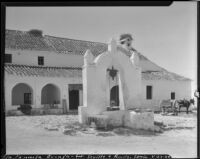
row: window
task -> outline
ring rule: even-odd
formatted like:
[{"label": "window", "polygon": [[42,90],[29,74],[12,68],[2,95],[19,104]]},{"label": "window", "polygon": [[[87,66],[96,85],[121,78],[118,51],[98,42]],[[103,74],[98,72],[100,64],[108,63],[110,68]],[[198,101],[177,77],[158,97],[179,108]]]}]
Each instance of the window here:
[{"label": "window", "polygon": [[5,60],[4,58],[5,62],[6,63],[12,63],[12,55],[10,54],[5,54]]},{"label": "window", "polygon": [[175,92],[171,92],[171,99],[174,100],[175,98]]},{"label": "window", "polygon": [[152,86],[147,86],[146,89],[146,99],[152,99]]},{"label": "window", "polygon": [[44,57],[42,56],[38,56],[38,65],[44,65]]}]

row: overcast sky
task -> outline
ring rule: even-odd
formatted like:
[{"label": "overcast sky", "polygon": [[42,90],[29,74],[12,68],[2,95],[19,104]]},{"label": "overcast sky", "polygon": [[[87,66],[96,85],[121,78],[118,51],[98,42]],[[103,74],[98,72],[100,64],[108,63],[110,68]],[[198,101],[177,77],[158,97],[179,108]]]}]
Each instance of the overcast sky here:
[{"label": "overcast sky", "polygon": [[108,42],[111,37],[117,38],[121,33],[131,33],[134,39],[133,43],[133,47],[154,62],[170,71],[183,75],[192,79],[196,79],[197,63],[196,65],[197,57],[197,30],[196,32],[197,24],[197,20],[196,1],[192,1],[188,2],[175,2],[169,7],[6,7],[6,28],[9,29],[27,31],[31,29],[39,29],[43,30],[43,34],[82,40],[101,42]]}]

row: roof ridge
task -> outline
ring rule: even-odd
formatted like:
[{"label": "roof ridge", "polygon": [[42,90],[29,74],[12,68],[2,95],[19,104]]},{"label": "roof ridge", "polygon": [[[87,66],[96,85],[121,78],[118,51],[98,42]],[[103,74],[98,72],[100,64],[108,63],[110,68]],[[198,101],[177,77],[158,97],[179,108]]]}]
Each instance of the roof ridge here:
[{"label": "roof ridge", "polygon": [[193,79],[183,76],[185,75],[180,75],[174,72],[169,71],[167,70],[163,70],[171,74],[173,74],[180,77],[185,79],[193,81],[191,80]]},{"label": "roof ridge", "polygon": [[96,45],[96,43],[100,44],[107,45],[106,43],[98,42],[91,41],[85,40],[81,40],[69,38],[61,37],[48,35],[44,35],[46,38],[47,36],[50,37],[62,39],[68,40],[79,41],[86,42],[95,43]]},{"label": "roof ridge", "polygon": [[5,29],[6,33],[7,32],[11,31],[16,33],[18,32],[23,33],[28,33],[28,31],[17,30],[9,29]]},{"label": "roof ridge", "polygon": [[62,67],[64,66],[40,66],[34,65],[20,64],[13,64],[5,63],[5,66],[10,66],[25,67],[30,67],[45,68],[52,68],[67,69],[82,69],[82,67],[67,66]]},{"label": "roof ridge", "polygon": [[[42,35],[45,37],[46,36],[56,38],[69,40],[80,41],[94,43],[102,44],[107,45],[106,43],[100,42],[91,41],[85,40],[81,40],[70,38],[62,37],[54,36],[46,34]],[[28,33],[29,31],[16,30],[12,29],[4,29],[7,31],[12,31],[17,32]]]}]

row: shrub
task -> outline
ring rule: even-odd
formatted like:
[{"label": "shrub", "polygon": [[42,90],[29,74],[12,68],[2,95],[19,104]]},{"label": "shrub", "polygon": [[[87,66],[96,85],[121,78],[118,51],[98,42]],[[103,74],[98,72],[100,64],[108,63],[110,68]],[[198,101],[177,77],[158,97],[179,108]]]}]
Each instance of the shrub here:
[{"label": "shrub", "polygon": [[23,105],[19,105],[21,106],[17,109],[19,110],[26,115],[31,115],[31,109],[32,109],[31,105],[25,104]]},{"label": "shrub", "polygon": [[44,110],[40,109],[31,109],[31,115],[44,115]]}]

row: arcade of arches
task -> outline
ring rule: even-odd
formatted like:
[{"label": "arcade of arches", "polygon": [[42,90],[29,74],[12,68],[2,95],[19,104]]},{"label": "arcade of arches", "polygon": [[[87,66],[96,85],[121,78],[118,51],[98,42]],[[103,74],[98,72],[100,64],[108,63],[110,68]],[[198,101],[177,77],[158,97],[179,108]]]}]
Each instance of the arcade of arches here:
[{"label": "arcade of arches", "polygon": [[[34,101],[35,92],[32,87],[25,83],[17,83],[12,89],[12,95],[11,99],[12,103],[13,106],[20,105],[28,104],[29,105],[33,105],[35,104]],[[54,84],[49,83],[42,87],[41,92],[41,105],[42,105],[46,108],[58,108],[58,105],[61,105],[61,100],[65,100],[63,99],[61,99],[61,91],[59,87]],[[82,95],[83,97],[82,90],[82,84],[68,84],[68,92],[69,98],[67,99],[69,103],[68,108],[70,110],[77,110],[79,105],[82,104]],[[63,104],[62,107],[64,107]]]}]

